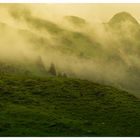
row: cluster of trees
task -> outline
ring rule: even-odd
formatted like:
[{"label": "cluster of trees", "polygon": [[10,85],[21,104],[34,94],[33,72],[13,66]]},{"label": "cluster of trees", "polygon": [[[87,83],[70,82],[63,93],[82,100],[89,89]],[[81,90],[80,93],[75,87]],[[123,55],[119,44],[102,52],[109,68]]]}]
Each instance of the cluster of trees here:
[{"label": "cluster of trees", "polygon": [[[67,77],[66,73],[57,72],[56,69],[56,67],[52,62],[48,70],[46,70],[46,68],[42,59],[41,56],[38,56],[37,61],[36,59],[37,70],[38,68],[40,72],[46,74],[48,74],[52,76]],[[0,73],[4,74],[9,73],[15,74],[16,72],[16,74],[19,73],[26,74],[26,75],[31,73],[25,68],[21,66],[14,64],[9,64],[0,62]]]},{"label": "cluster of trees", "polygon": [[60,73],[60,72],[57,74],[56,68],[54,64],[55,63],[51,63],[51,64],[48,71],[46,71],[46,69],[42,60],[41,56],[39,56],[37,60],[37,64],[39,67],[41,71],[46,73],[46,72],[53,76],[66,77],[67,77],[66,73]]},{"label": "cluster of trees", "polygon": [[50,72],[48,73],[54,76],[65,77],[67,77],[66,73],[59,73],[57,74],[55,66],[52,62],[51,65],[48,72]]}]

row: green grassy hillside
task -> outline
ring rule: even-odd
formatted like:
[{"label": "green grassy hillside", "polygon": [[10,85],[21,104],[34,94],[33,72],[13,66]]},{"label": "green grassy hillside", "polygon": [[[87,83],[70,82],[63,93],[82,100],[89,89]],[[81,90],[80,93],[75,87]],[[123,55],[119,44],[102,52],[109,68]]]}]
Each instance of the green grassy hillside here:
[{"label": "green grassy hillside", "polygon": [[140,100],[131,95],[124,91],[118,90],[112,87],[100,85],[98,84],[83,80],[73,79],[61,77],[46,77],[42,78],[38,77],[15,75],[10,75],[6,74],[4,75],[0,75],[0,136],[140,136]]}]

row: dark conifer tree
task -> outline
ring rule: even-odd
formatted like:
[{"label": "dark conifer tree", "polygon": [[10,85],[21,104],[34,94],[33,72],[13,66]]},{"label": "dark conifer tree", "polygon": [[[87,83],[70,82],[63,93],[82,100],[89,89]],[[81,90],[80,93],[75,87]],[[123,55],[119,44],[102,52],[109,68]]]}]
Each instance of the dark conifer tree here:
[{"label": "dark conifer tree", "polygon": [[55,66],[52,62],[49,70],[49,73],[54,76],[56,76],[56,71]]},{"label": "dark conifer tree", "polygon": [[41,56],[38,56],[37,61],[38,62],[36,62],[39,68],[42,72],[46,72],[46,69],[42,60]]}]

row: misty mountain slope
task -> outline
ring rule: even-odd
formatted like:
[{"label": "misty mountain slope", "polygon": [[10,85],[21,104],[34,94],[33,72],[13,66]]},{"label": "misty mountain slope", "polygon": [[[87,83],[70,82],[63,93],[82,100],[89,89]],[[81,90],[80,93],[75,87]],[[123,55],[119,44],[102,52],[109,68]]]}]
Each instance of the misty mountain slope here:
[{"label": "misty mountain slope", "polygon": [[[109,44],[107,50],[104,51],[104,56],[105,60],[104,63],[109,62],[106,64],[111,66],[109,67],[114,69],[114,73],[117,69],[122,68],[123,68],[124,77],[118,80],[111,83],[108,85],[112,85],[116,86],[119,85],[120,87],[121,88],[131,92],[135,93],[136,96],[139,97],[140,89],[139,83],[140,77],[140,72],[139,74],[140,68],[140,42],[139,40],[140,36],[140,26],[139,24],[134,17],[130,14],[125,12],[121,12],[113,16],[107,24],[104,24],[106,31],[106,36],[111,34],[109,33],[111,33],[112,37],[109,42]],[[113,63],[117,66],[113,65],[113,68],[110,64]],[[119,79],[119,75],[115,77],[118,77]],[[113,42],[112,45],[110,42]],[[114,85],[115,84],[116,82],[116,85]]]},{"label": "misty mountain slope", "polygon": [[[17,13],[13,10],[10,13],[14,19],[15,19],[21,22],[25,21],[27,25],[28,27],[29,25],[29,30],[35,30],[36,33],[41,35],[45,37],[49,33],[51,38],[53,39],[53,42],[55,42],[54,47],[55,49],[59,49],[61,51],[65,53],[75,53],[76,55],[85,54],[86,57],[92,57],[97,55],[98,48],[101,52],[100,47],[100,43],[95,40],[91,39],[88,35],[81,32],[72,31],[68,29],[66,29],[46,19],[45,20],[31,15],[32,14],[26,14],[27,11],[25,10],[21,10],[21,12]],[[71,16],[66,17],[73,22],[76,22],[76,24],[80,24],[79,26],[84,23],[85,25],[86,23],[87,22],[83,19],[79,17]]]},{"label": "misty mountain slope", "polygon": [[0,136],[140,136],[140,131],[139,129],[140,125],[139,121],[140,113],[140,100],[124,91],[118,90],[112,87],[102,85],[83,80],[74,79],[58,77],[52,77],[44,78],[28,76],[24,76],[0,75],[1,78],[0,83],[0,90],[1,88],[0,97]]},{"label": "misty mountain slope", "polygon": [[[41,54],[41,49],[46,49],[50,48],[50,43],[47,38],[42,38],[42,36],[36,34],[36,33],[29,31],[31,30],[26,30],[13,27],[5,23],[0,23],[0,38],[1,36],[0,45],[0,50],[1,55],[0,62],[0,70],[2,73],[15,74],[24,74],[22,75],[28,74],[41,76],[45,76],[48,75],[48,67],[46,67],[42,59]],[[41,46],[42,48],[39,47]],[[40,59],[41,57],[41,61]]]},{"label": "misty mountain slope", "polygon": [[[4,38],[1,38],[6,40],[6,36],[8,41],[10,37],[12,41],[13,38],[13,42],[15,46],[16,42],[14,42],[15,38],[13,37],[18,36],[20,40],[20,41],[24,41],[26,43],[24,44],[31,43],[33,44],[30,44],[31,45],[26,47],[30,47],[32,45],[34,46],[32,47],[37,46],[35,47],[40,48],[41,45],[43,49],[44,44],[47,49],[47,47],[50,48],[50,47],[47,46],[50,46],[50,39],[49,41],[48,36],[44,37],[46,36],[42,36],[42,35],[37,33],[32,30],[27,29],[17,28],[11,26],[5,23],[2,23],[1,21],[0,26],[0,35]],[[18,43],[18,40],[17,41]]]},{"label": "misty mountain slope", "polygon": [[[31,17],[31,21],[27,20],[27,24],[32,27],[31,30],[34,29],[38,32],[33,35],[25,36],[26,38],[33,43],[33,45],[40,47],[40,49],[44,46],[50,46],[50,48],[59,49],[59,51],[61,51],[65,53],[72,53],[78,55],[82,53],[83,53],[87,56],[93,56],[93,53],[97,50],[95,49],[99,49],[99,43],[93,41],[86,35],[80,32],[76,32],[60,28],[55,24],[49,21],[40,19],[38,18],[32,19]],[[50,33],[50,35],[52,39],[55,43],[51,45],[49,38],[47,41],[47,35],[45,38],[45,34],[41,35],[41,32],[45,32],[45,31]],[[28,33],[28,29],[26,32]],[[89,52],[93,51],[92,52],[92,53]],[[40,36],[39,34],[40,32]],[[49,49],[48,47],[47,49]],[[30,33],[30,30],[29,31]]]},{"label": "misty mountain slope", "polygon": [[37,30],[44,31],[48,30],[47,31],[53,34],[61,33],[64,30],[56,24],[51,22],[51,21],[39,18],[32,16],[31,11],[26,9],[18,9],[18,11],[17,13],[17,9],[11,9],[9,12],[12,17],[16,20],[18,21],[30,23],[27,25],[32,28],[35,28]]},{"label": "misty mountain slope", "polygon": [[116,24],[123,24],[125,22],[130,22],[136,25],[140,25],[139,24],[135,18],[130,14],[126,12],[121,12],[116,14],[111,18],[111,20],[109,22],[110,25],[113,26],[119,26]]},{"label": "misty mountain slope", "polygon": [[[40,70],[40,66],[36,64],[38,59],[40,55],[41,56],[43,63],[43,64],[47,72],[49,68],[51,63],[53,63],[56,65],[58,65],[53,56],[56,57],[55,52],[58,56],[60,53],[60,58],[57,56],[60,59],[65,62],[68,60],[63,60],[64,57],[69,60],[72,61],[80,61],[77,59],[82,58],[87,59],[90,55],[87,54],[90,53],[92,57],[93,56],[93,52],[92,52],[88,49],[85,48],[87,47],[80,48],[83,46],[81,45],[86,46],[87,44],[91,46],[92,44],[91,40],[83,34],[76,32],[65,32],[65,35],[61,35],[64,37],[65,36],[69,36],[70,40],[72,40],[72,44],[66,37],[66,41],[63,37],[62,42],[66,42],[61,44],[59,39],[59,43],[54,42],[58,44],[52,44],[48,38],[38,34],[36,32],[32,32],[29,30],[25,30],[16,28],[12,28],[12,27],[5,24],[5,30],[0,34],[5,38],[0,42],[4,41],[5,42],[0,44],[5,44],[5,50],[0,51],[3,53],[4,52],[5,54],[3,59],[1,58],[5,63],[9,65],[9,69],[14,69],[12,70],[19,72],[17,73],[22,73],[23,71],[27,71],[27,73],[33,73],[36,75],[40,74],[44,76],[44,71]],[[59,65],[59,69],[56,70],[63,73],[71,73],[73,76],[73,71],[71,71],[60,68],[64,66],[61,63],[61,67]],[[52,54],[51,59],[46,57],[51,54]],[[9,72],[11,71],[1,68],[3,72],[5,70]],[[21,70],[20,68],[19,70],[17,66],[21,67]],[[96,47],[97,51],[100,48]],[[7,53],[7,50],[11,50],[9,51]],[[7,58],[6,56],[9,54]],[[1,49],[3,49],[2,46]]]},{"label": "misty mountain slope", "polygon": [[31,43],[29,44],[33,46],[31,47],[35,50],[41,51],[39,50],[43,49],[46,50],[54,48],[53,47],[53,46],[51,42],[48,38],[48,36],[45,37],[34,32],[30,32],[32,31],[26,29],[25,31],[25,29],[23,30],[19,29],[18,31],[19,35],[23,37],[23,40],[24,38],[26,42]]},{"label": "misty mountain slope", "polygon": [[[44,19],[43,23],[41,19],[36,19],[35,21],[33,20],[31,24],[33,25],[33,27],[37,28],[37,30],[43,27],[45,27],[46,31],[48,31],[52,36],[53,40],[55,43],[54,47],[56,48],[54,49],[59,49],[61,51],[65,53],[72,53],[77,55],[81,55],[79,54],[84,53],[87,57],[89,56],[91,57],[96,54],[96,49],[100,49],[100,44],[96,41],[91,40],[88,36],[80,32],[76,32],[61,28],[60,28],[51,22],[49,22],[45,20]],[[39,23],[37,26],[34,24]],[[30,23],[28,20],[29,25],[30,27]]]},{"label": "misty mountain slope", "polygon": [[119,35],[120,36],[118,36],[122,44],[124,40],[124,46],[128,45],[129,43],[132,47],[133,44],[137,44],[139,42],[140,44],[139,40],[140,30],[140,25],[136,19],[129,13],[125,12],[122,12],[115,14],[110,20],[108,23],[109,27],[113,33],[115,33]]},{"label": "misty mountain slope", "polygon": [[[124,12],[119,13],[113,16],[108,23],[99,25],[88,23],[88,19],[83,19],[83,17],[76,17],[75,15],[67,16],[71,21],[67,22],[75,22],[75,19],[78,23],[87,22],[83,27],[75,27],[74,26],[75,30],[66,25],[66,26],[61,25],[60,22],[49,20],[46,15],[43,19],[43,17],[32,14],[32,10],[22,6],[18,9],[14,8],[8,10],[9,16],[12,20],[13,23],[17,23],[17,28],[15,25],[13,28],[8,26],[10,22],[4,25],[5,26],[3,29],[3,23],[0,31],[1,38],[0,43],[0,49],[1,59],[5,61],[11,61],[13,65],[14,61],[24,69],[33,73],[42,73],[42,70],[40,70],[40,66],[36,64],[39,57],[41,57],[44,67],[48,70],[52,62],[56,66],[56,70],[61,73],[65,73],[71,77],[77,77],[81,79],[86,79],[94,82],[103,83],[107,85],[111,85],[121,89],[123,89],[133,92],[137,91],[137,96],[140,92],[139,84],[140,76],[140,46],[140,42],[139,38],[140,32],[140,25],[133,16],[128,13]],[[26,62],[30,62],[27,65]]]},{"label": "misty mountain slope", "polygon": [[32,17],[30,17],[26,19],[25,17],[26,21],[30,24],[28,25],[31,26],[37,29],[38,30],[46,30],[51,33],[54,34],[61,34],[59,33],[63,32],[63,28],[62,30],[60,27],[53,23],[49,21],[37,18],[30,16]]},{"label": "misty mountain slope", "polygon": [[16,74],[24,74],[42,75],[46,75],[45,69],[45,65],[44,67],[44,71],[42,71],[39,63],[42,63],[43,66],[43,61],[41,62],[39,62],[40,52],[38,51],[39,52],[35,54],[33,51],[34,48],[34,50],[36,49],[37,51],[37,47],[29,45],[27,45],[27,41],[32,43],[31,39],[36,39],[36,41],[40,43],[41,41],[41,37],[27,30],[24,30],[12,27],[5,23],[0,23],[0,38],[1,36],[0,45],[0,52],[1,56],[0,61],[0,71],[1,73]]},{"label": "misty mountain slope", "polygon": [[83,27],[87,25],[87,24],[86,20],[80,17],[74,16],[65,16],[64,19],[66,20],[74,26],[82,28],[80,27]]}]

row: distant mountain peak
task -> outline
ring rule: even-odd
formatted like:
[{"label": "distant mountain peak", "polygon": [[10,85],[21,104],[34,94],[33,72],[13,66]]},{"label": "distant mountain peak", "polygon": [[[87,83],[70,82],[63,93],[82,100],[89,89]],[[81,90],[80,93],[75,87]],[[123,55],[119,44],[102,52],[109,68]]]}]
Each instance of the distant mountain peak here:
[{"label": "distant mountain peak", "polygon": [[136,25],[140,24],[137,22],[137,21],[130,13],[126,12],[120,12],[116,14],[110,19],[109,24],[112,25],[120,24],[124,22],[130,22]]}]

